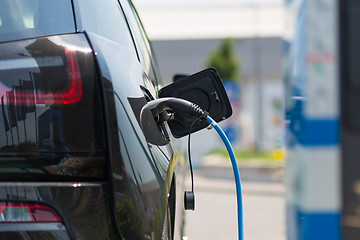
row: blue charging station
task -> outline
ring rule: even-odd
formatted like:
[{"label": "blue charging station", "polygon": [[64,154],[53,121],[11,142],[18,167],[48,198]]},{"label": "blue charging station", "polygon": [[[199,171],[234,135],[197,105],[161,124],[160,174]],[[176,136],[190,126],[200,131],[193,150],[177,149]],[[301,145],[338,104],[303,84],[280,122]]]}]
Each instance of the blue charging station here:
[{"label": "blue charging station", "polygon": [[296,240],[324,239],[329,240],[336,240],[341,239],[341,184],[340,127],[339,54],[339,30],[338,26],[339,14],[339,0],[286,0],[285,20],[287,25],[284,43],[284,60],[285,68],[284,79],[285,83],[286,123],[286,167],[285,181],[287,189],[287,220],[287,239]]}]

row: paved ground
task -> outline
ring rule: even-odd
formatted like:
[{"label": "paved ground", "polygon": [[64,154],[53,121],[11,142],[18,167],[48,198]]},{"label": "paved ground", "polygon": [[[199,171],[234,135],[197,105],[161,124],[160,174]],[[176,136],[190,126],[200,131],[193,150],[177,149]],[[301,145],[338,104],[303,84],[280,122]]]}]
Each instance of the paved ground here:
[{"label": "paved ground", "polygon": [[[189,240],[200,239],[224,240],[237,239],[237,226],[236,203],[235,185],[231,168],[217,164],[213,165],[211,164],[195,170],[195,184],[196,208],[194,212],[186,212],[185,234]],[[285,202],[284,198],[285,190],[281,180],[281,169],[270,169],[262,166],[257,171],[255,166],[243,166],[243,170],[240,166],[240,173],[242,178],[242,182],[244,213],[244,231],[246,240],[281,240],[285,239]]]}]

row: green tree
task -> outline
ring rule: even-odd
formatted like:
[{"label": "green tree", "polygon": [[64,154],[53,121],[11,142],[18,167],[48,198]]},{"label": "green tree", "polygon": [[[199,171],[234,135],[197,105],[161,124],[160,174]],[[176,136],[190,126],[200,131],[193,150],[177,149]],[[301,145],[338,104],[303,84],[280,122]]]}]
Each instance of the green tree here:
[{"label": "green tree", "polygon": [[229,38],[226,38],[221,41],[219,48],[212,51],[206,64],[207,67],[212,67],[216,68],[222,79],[230,80],[235,81],[241,81],[240,69],[241,71],[241,65],[240,61],[235,53],[233,39]]}]

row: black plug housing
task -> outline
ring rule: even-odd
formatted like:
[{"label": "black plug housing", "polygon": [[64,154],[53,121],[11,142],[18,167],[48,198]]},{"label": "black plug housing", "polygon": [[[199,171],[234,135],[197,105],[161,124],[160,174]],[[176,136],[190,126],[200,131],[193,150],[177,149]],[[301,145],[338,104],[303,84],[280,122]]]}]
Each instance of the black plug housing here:
[{"label": "black plug housing", "polygon": [[[159,98],[170,97],[184,99],[197,105],[203,110],[207,112],[217,123],[231,116],[232,114],[232,109],[226,92],[221,79],[215,68],[210,68],[179,80],[171,84],[166,86],[159,91]],[[178,112],[174,111],[174,119],[168,122],[170,128],[173,135],[178,138],[188,135],[190,130],[191,125],[194,119]],[[195,132],[204,128],[208,125],[206,121],[198,121],[193,127],[192,132]]]},{"label": "black plug housing", "polygon": [[190,210],[194,211],[195,207],[195,196],[193,191],[185,191],[184,196],[184,206],[185,210]]}]

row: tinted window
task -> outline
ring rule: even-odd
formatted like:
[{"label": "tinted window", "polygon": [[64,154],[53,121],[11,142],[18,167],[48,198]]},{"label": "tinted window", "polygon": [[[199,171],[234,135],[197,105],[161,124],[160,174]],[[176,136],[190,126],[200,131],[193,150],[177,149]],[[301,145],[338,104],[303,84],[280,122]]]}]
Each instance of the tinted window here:
[{"label": "tinted window", "polygon": [[128,20],[131,27],[132,33],[134,37],[139,54],[141,58],[141,60],[148,74],[151,68],[151,61],[149,53],[150,47],[144,31],[141,24],[140,19],[139,19],[135,10],[129,1],[125,0],[121,0],[121,5],[125,12]]},{"label": "tinted window", "polygon": [[1,101],[0,120],[0,177],[19,178],[19,176],[30,177],[34,175],[41,177],[57,176],[70,177],[102,177],[104,166],[104,143],[101,105],[93,55],[84,36],[80,34],[66,35],[4,43],[0,44],[0,97]]},{"label": "tinted window", "polygon": [[27,38],[65,33],[75,32],[75,27],[71,0],[0,0],[0,41],[6,41]]},{"label": "tinted window", "polygon": [[140,59],[143,66],[146,74],[144,78],[144,82],[145,86],[150,92],[153,97],[156,97],[157,95],[155,88],[159,83],[159,74],[157,74],[157,70],[152,53],[150,43],[147,36],[136,10],[130,1],[126,0],[120,0],[123,9],[128,19],[137,48]]},{"label": "tinted window", "polygon": [[78,7],[78,12],[80,13],[78,21],[80,23],[78,28],[82,31],[92,32],[100,35],[105,38],[109,39],[122,46],[133,53],[137,57],[134,44],[121,8],[116,0],[81,0],[77,1]]}]

